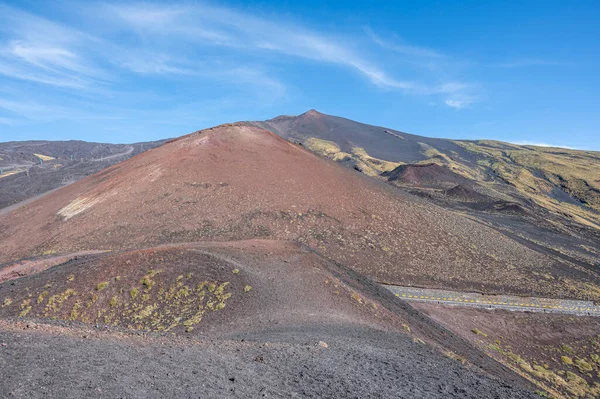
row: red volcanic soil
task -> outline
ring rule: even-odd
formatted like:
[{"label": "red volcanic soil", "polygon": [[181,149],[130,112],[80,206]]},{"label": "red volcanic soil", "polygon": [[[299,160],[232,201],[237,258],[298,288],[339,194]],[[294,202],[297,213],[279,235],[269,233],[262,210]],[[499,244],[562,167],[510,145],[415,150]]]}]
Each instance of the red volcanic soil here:
[{"label": "red volcanic soil", "polygon": [[[461,287],[474,285],[494,289],[494,282],[515,281],[501,288],[526,291],[530,285],[536,285],[536,292],[560,293],[555,285],[541,283],[528,267],[535,267],[536,273],[554,273],[554,262],[489,228],[400,191],[396,188],[317,156],[267,131],[242,124],[231,124],[193,133],[125,161],[0,217],[0,263],[38,255],[49,250],[64,253],[85,250],[122,250],[171,243],[211,240],[225,241],[258,238],[299,241],[330,258],[380,281],[403,284],[408,279],[432,286]],[[438,167],[427,166],[413,169],[438,171]],[[518,261],[519,268],[510,269],[505,266]]]},{"label": "red volcanic soil", "polygon": [[388,181],[394,181],[423,186],[443,186],[449,184],[455,184],[468,183],[467,179],[453,172],[447,168],[434,163],[428,164],[417,164],[401,165],[391,171],[382,173],[382,176],[388,177]]}]

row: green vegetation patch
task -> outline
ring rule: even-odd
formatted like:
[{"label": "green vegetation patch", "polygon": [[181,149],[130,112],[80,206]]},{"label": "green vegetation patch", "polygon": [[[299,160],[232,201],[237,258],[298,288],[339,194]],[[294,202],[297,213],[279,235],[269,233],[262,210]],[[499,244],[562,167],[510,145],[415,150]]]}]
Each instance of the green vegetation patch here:
[{"label": "green vegetation patch", "polygon": [[573,361],[571,357],[567,356],[561,356],[561,361],[564,365],[568,365],[569,366],[573,365]]},{"label": "green vegetation patch", "polygon": [[95,287],[96,291],[101,291],[107,288],[109,284],[108,280],[100,283]]},{"label": "green vegetation patch", "polygon": [[[157,277],[161,270],[150,270],[144,276],[129,279],[122,276],[103,276],[106,280],[99,283],[89,283],[89,287],[78,286],[78,291],[71,289],[60,290],[59,285],[54,288],[49,282],[37,293],[30,292],[15,305],[11,298],[6,297],[0,304],[4,312],[16,316],[71,320],[87,323],[100,323],[150,331],[171,331],[178,328],[182,331],[191,332],[203,319],[207,312],[217,312],[226,309],[228,300],[233,296],[230,283],[226,281],[206,280],[196,279],[190,272],[171,279]],[[248,285],[239,290],[247,293],[252,288]]]}]

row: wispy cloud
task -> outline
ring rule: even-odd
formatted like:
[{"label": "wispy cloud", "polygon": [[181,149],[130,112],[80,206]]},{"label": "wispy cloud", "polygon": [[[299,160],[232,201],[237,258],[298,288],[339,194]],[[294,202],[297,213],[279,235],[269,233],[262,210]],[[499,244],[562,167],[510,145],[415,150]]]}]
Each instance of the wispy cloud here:
[{"label": "wispy cloud", "polygon": [[[390,53],[403,57],[434,62],[448,57],[435,50],[408,44],[395,37],[386,40],[367,29],[367,38],[360,29],[354,40],[304,27],[297,22],[224,7],[189,2],[172,5],[156,3],[73,3],[70,13],[54,19],[32,14],[11,6],[0,4],[0,84],[24,85],[9,95],[0,97],[1,124],[11,126],[29,121],[55,121],[61,119],[122,119],[172,114],[177,120],[185,120],[184,112],[199,119],[195,106],[218,113],[204,101],[196,98],[194,89],[209,93],[219,106],[229,110],[237,106],[256,107],[280,101],[292,93],[281,71],[286,63],[297,59],[353,72],[360,79],[386,91],[396,91],[408,95],[434,98],[436,102],[459,110],[476,101],[475,85],[459,80],[389,68],[381,53]],[[133,96],[134,90],[145,82],[165,86],[176,83],[184,94],[177,99],[183,103],[164,105],[176,96],[167,94]]]},{"label": "wispy cloud", "polygon": [[0,124],[11,126],[14,126],[18,125],[19,121],[17,119],[2,117],[0,117]]},{"label": "wispy cloud", "polygon": [[[378,87],[390,90],[402,90],[408,93],[426,95],[444,93],[453,83],[438,85],[398,78],[391,75],[356,48],[332,36],[308,30],[289,21],[276,23],[271,20],[239,12],[235,10],[199,4],[188,5],[164,6],[143,4],[134,6],[110,5],[104,7],[103,11],[107,19],[116,19],[149,41],[171,37],[200,46],[211,46],[222,47],[261,54],[270,52],[313,60],[319,62],[340,65],[356,71]],[[394,45],[393,50],[412,56],[427,57],[443,57],[433,50],[407,45]],[[372,38],[377,39],[379,45],[391,47],[369,31]],[[461,90],[455,86],[452,91]]]},{"label": "wispy cloud", "polygon": [[521,68],[541,66],[558,66],[565,65],[564,63],[560,62],[539,59],[529,58],[525,58],[523,59],[518,59],[506,62],[497,63],[495,64],[491,64],[492,67],[511,69],[516,68]]},{"label": "wispy cloud", "polygon": [[88,59],[87,55],[95,40],[91,37],[74,29],[22,11],[5,5],[0,5],[0,38],[5,40],[0,41],[0,74],[11,78],[31,81],[60,87],[80,89],[105,80],[109,77],[102,69],[93,65],[93,61]]},{"label": "wispy cloud", "polygon": [[221,46],[245,51],[264,52],[271,52],[323,62],[342,65],[353,69],[365,76],[377,86],[395,89],[410,89],[413,84],[395,79],[378,67],[358,54],[356,50],[331,38],[289,23],[282,24],[229,9],[199,4],[180,6],[161,6],[144,4],[133,6],[109,5],[102,9],[107,19],[115,18],[127,28],[131,28],[135,33],[150,40],[156,39],[177,38],[186,43],[204,46]]},{"label": "wispy cloud", "polygon": [[370,39],[382,48],[409,56],[413,56],[429,58],[442,58],[444,55],[434,50],[428,48],[410,45],[401,42],[397,36],[393,35],[392,39],[387,40],[377,35],[368,27],[366,27],[365,31]]}]

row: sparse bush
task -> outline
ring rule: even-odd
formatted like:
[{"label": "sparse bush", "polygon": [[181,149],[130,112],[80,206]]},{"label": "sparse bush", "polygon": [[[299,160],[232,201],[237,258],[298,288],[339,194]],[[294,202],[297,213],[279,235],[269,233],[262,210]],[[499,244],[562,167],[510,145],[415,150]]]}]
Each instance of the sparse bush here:
[{"label": "sparse bush", "polygon": [[240,270],[236,268],[237,269],[235,269],[231,272],[236,275],[239,274]]},{"label": "sparse bush", "polygon": [[117,296],[113,296],[110,300],[109,302],[109,306],[111,307],[115,307],[118,306],[119,303],[118,298]]},{"label": "sparse bush", "polygon": [[27,306],[19,313],[19,317],[23,317],[27,316],[27,314],[31,311],[32,307],[33,306]]},{"label": "sparse bush", "polygon": [[567,356],[561,356],[561,360],[563,364],[570,366],[573,365],[573,361],[571,357]]},{"label": "sparse bush", "polygon": [[37,300],[37,304],[40,304],[45,298],[49,293],[49,292],[45,290],[38,296]]},{"label": "sparse bush", "polygon": [[570,355],[572,355],[574,354],[574,350],[571,346],[564,344],[562,344],[560,348],[561,348],[562,351]]},{"label": "sparse bush", "polygon": [[101,291],[107,288],[109,284],[108,280],[103,282],[99,283],[95,288],[96,291]]},{"label": "sparse bush", "polygon": [[503,351],[499,344],[497,343],[493,344],[491,344],[487,347],[490,347],[488,348],[495,351],[499,353],[502,353]]},{"label": "sparse bush", "polygon": [[485,337],[489,336],[487,334],[477,329],[473,329],[471,330],[473,334],[477,335],[481,335],[481,336]]},{"label": "sparse bush", "polygon": [[152,280],[151,280],[150,276],[147,275],[143,277],[140,282],[147,290],[150,290],[155,284],[156,283]]},{"label": "sparse bush", "polygon": [[252,290],[252,287],[250,285],[246,285],[244,288],[244,292],[248,292]]},{"label": "sparse bush", "polygon": [[70,314],[70,318],[71,320],[75,320],[79,317],[80,313],[79,312],[82,307],[82,306],[81,302],[77,301],[74,305],[72,309]]},{"label": "sparse bush", "polygon": [[593,366],[589,363],[583,359],[576,359],[574,362],[575,366],[579,369],[579,371],[583,373],[592,371],[593,370]]},{"label": "sparse bush", "polygon": [[570,381],[577,381],[579,377],[574,373],[570,371],[567,371],[566,374],[567,379]]}]

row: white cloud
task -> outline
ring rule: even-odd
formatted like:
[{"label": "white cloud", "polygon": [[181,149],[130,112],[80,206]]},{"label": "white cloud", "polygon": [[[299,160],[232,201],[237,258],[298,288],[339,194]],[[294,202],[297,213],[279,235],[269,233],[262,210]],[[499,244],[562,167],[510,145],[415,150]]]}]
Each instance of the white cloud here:
[{"label": "white cloud", "polygon": [[454,108],[459,109],[463,108],[466,104],[464,101],[459,100],[455,100],[447,99],[449,100],[445,100],[445,104],[450,107]]},{"label": "white cloud", "polygon": [[574,149],[572,150],[578,149],[573,147],[555,144],[550,144],[542,142],[521,141],[515,141],[510,143],[512,143],[512,144],[528,146],[549,147],[555,148]]},{"label": "white cloud", "polygon": [[434,50],[427,48],[423,47],[413,46],[401,43],[397,43],[397,37],[396,42],[388,41],[375,34],[368,26],[365,30],[368,36],[377,44],[381,47],[404,55],[421,57],[428,58],[440,58],[444,57],[444,55]]},{"label": "white cloud", "polygon": [[469,93],[468,91],[458,90],[450,91],[446,92],[448,95],[444,102],[448,106],[452,108],[459,109],[468,108],[472,104],[480,100],[478,97]]}]

